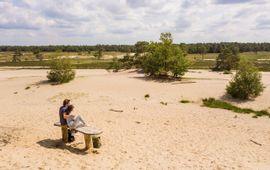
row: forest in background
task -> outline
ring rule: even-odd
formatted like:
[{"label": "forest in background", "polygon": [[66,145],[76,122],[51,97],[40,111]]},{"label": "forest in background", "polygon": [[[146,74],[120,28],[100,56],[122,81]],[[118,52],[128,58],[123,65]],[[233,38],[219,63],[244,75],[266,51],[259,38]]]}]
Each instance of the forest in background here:
[{"label": "forest in background", "polygon": [[[105,51],[126,52],[133,52],[135,53],[137,49],[136,47],[138,44],[149,43],[145,41],[138,41],[136,44],[132,45],[105,45],[101,44],[95,45],[56,45],[34,46],[6,46],[4,45],[0,46],[0,52],[14,51],[31,52],[37,51],[44,52],[85,52],[98,51],[100,50]],[[183,48],[187,51],[188,54],[193,54],[214,53],[220,53],[221,49],[225,46],[234,46],[238,48],[240,52],[251,52],[266,51],[270,51],[270,43],[247,43],[227,42],[222,42],[218,43],[194,43],[188,44],[184,43],[176,44],[173,45],[179,46]]]}]

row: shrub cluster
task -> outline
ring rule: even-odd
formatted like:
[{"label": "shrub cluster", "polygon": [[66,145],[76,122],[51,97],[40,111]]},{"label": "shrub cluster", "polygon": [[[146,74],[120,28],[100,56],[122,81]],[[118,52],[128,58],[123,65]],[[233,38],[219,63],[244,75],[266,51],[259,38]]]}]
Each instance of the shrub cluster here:
[{"label": "shrub cluster", "polygon": [[47,79],[48,77],[49,81],[59,83],[66,83],[74,79],[75,77],[75,72],[72,68],[70,62],[66,60],[53,60],[50,65],[50,71],[48,72]]},{"label": "shrub cluster", "polygon": [[250,62],[245,60],[241,60],[239,66],[239,68],[236,73],[232,80],[226,88],[227,94],[231,95],[233,98],[244,99],[254,98],[260,95],[263,91],[263,85],[261,81],[261,75],[256,67]]}]

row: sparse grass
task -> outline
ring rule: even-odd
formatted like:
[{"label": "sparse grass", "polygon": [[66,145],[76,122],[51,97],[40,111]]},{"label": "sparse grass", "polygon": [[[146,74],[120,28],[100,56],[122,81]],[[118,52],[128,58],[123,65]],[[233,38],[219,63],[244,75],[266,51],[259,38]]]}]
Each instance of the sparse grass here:
[{"label": "sparse grass", "polygon": [[230,110],[237,113],[245,113],[247,114],[252,113],[256,114],[252,117],[256,118],[262,116],[269,116],[270,118],[270,113],[266,110],[256,111],[252,109],[248,108],[241,108],[237,106],[233,105],[230,103],[224,101],[213,99],[215,98],[206,98],[202,100],[203,102],[203,106],[209,107],[212,108],[218,108],[223,109]]},{"label": "sparse grass", "polygon": [[168,103],[166,102],[161,101],[160,104],[167,106]]},{"label": "sparse grass", "polygon": [[[112,62],[112,60],[104,60],[86,59],[69,59],[70,62],[72,66],[72,68],[79,69],[108,69],[110,66]],[[49,67],[50,63],[51,60],[46,60],[42,61],[24,61],[15,63],[11,62],[0,62],[0,66],[17,66],[30,67],[30,68],[34,66],[42,67],[47,68],[45,67]]]},{"label": "sparse grass", "polygon": [[[216,61],[215,61],[218,55],[218,53],[209,53],[204,55],[204,60],[202,60],[202,56],[199,54],[188,54],[187,56],[188,60],[192,63],[189,68],[192,69],[206,69],[213,68],[215,65]],[[257,54],[253,52],[248,52],[240,53],[240,57],[243,58],[247,59],[253,62],[257,68],[261,71],[270,71],[270,60],[269,62],[270,56],[270,52],[259,51]]]},{"label": "sparse grass", "polygon": [[150,98],[150,95],[149,94],[145,94],[144,98],[146,99]]},{"label": "sparse grass", "polygon": [[180,100],[180,103],[190,103],[190,101],[188,100]]}]

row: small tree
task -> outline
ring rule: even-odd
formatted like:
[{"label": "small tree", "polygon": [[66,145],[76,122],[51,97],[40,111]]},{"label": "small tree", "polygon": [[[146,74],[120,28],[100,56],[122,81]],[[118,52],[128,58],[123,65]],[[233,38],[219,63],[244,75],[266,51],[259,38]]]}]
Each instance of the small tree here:
[{"label": "small tree", "polygon": [[41,51],[38,50],[36,50],[32,53],[35,55],[36,59],[40,60],[41,62],[43,59],[43,54],[39,52]]},{"label": "small tree", "polygon": [[59,83],[66,83],[74,79],[75,77],[75,71],[73,70],[72,69],[70,62],[66,60],[53,60],[51,63],[50,67],[50,71],[48,72],[47,79],[48,77],[49,81]]},{"label": "small tree", "polygon": [[99,60],[102,58],[103,54],[103,49],[102,45],[98,45],[96,46],[97,50],[94,54],[95,58]]},{"label": "small tree", "polygon": [[198,48],[197,49],[200,54],[201,54],[202,58],[202,60],[204,60],[204,56],[207,52],[207,49],[205,45],[203,44],[198,44]]},{"label": "small tree", "polygon": [[184,74],[187,70],[187,60],[186,60],[184,51],[178,46],[173,45],[173,40],[171,34],[172,33],[161,33],[160,39],[161,41],[160,43],[154,42],[150,43],[148,47],[148,52],[145,56],[143,62],[143,69],[146,74],[152,76],[169,76],[171,75],[175,77],[180,77],[184,75]]},{"label": "small tree", "polygon": [[256,67],[250,62],[242,59],[239,65],[239,68],[236,73],[232,80],[233,81],[230,81],[226,88],[227,94],[231,95],[233,98],[246,99],[250,98],[251,97],[253,98],[259,96],[263,91],[263,85],[261,81],[261,75]]},{"label": "small tree", "polygon": [[16,50],[13,55],[12,62],[21,62],[21,57],[24,55],[20,52],[22,51]]},{"label": "small tree", "polygon": [[239,48],[234,46],[229,46],[231,47],[226,47],[222,49],[220,54],[219,55],[216,60],[216,67],[213,69],[216,70],[225,71],[223,70],[230,71],[232,69],[237,67],[240,58],[239,57]]}]

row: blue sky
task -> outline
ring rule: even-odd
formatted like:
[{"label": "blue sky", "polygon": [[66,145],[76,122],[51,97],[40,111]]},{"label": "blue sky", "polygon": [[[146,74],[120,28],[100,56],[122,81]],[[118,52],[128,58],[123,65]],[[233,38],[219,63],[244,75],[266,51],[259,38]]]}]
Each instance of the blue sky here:
[{"label": "blue sky", "polygon": [[36,45],[59,44],[89,45],[100,44],[133,44],[139,40],[153,41],[157,41],[161,32],[172,32],[175,43],[210,42],[232,41],[243,42],[270,42],[270,0],[0,0],[0,45]]}]

